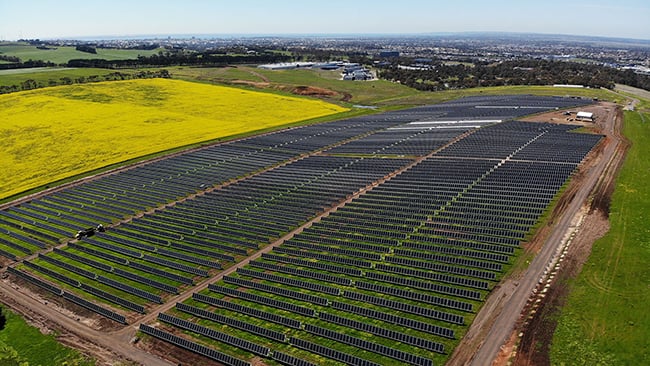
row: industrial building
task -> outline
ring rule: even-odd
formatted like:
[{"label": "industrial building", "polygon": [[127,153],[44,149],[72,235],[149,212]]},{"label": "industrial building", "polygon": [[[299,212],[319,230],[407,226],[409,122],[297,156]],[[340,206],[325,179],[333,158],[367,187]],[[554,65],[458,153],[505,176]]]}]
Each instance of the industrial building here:
[{"label": "industrial building", "polygon": [[576,114],[576,120],[581,121],[594,122],[594,114],[590,112],[587,112],[581,111]]}]

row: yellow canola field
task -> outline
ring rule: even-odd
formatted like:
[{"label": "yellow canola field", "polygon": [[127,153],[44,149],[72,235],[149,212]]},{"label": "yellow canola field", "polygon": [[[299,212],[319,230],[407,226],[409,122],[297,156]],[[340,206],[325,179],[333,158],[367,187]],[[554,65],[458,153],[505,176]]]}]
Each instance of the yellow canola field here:
[{"label": "yellow canola field", "polygon": [[116,163],[181,146],[258,130],[346,111],[345,108],[320,101],[168,79],[147,79],[56,87],[10,94],[0,95],[0,198],[4,198],[51,182]]}]

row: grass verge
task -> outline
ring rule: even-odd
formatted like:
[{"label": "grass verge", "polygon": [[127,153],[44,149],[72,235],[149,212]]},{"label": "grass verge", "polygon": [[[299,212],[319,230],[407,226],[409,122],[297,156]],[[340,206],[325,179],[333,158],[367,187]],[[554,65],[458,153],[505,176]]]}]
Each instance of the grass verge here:
[{"label": "grass verge", "polygon": [[564,365],[615,365],[650,364],[650,314],[646,305],[650,302],[650,273],[647,269],[650,261],[650,231],[647,224],[650,213],[650,187],[646,184],[650,177],[650,161],[647,157],[650,152],[650,116],[646,113],[644,119],[638,112],[626,112],[624,132],[632,144],[620,173],[612,199],[609,219],[612,227],[607,235],[594,243],[591,254],[580,275],[571,287],[571,293],[561,314],[551,347],[551,364]]},{"label": "grass verge", "polygon": [[89,359],[75,350],[66,347],[58,343],[54,335],[44,335],[36,328],[31,326],[20,316],[3,308],[2,311],[6,318],[5,328],[0,331],[0,364],[5,366],[22,365],[41,366],[52,365],[89,366],[95,364],[95,361]]}]

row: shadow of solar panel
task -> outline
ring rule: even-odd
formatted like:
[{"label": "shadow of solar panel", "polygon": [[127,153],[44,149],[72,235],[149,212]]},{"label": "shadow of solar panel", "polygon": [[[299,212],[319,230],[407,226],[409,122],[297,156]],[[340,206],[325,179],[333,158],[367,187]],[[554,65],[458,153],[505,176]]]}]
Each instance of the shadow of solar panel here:
[{"label": "shadow of solar panel", "polygon": [[274,294],[290,298],[307,302],[314,304],[326,306],[329,301],[325,298],[321,297],[287,289],[246,280],[237,277],[227,276],[223,278],[224,282],[254,289]]},{"label": "shadow of solar panel", "polygon": [[250,363],[225,354],[199,344],[174,335],[149,326],[145,324],[140,324],[139,330],[144,333],[172,344],[201,355],[229,366],[251,366]]},{"label": "shadow of solar panel", "polygon": [[455,339],[454,331],[450,329],[408,318],[364,307],[341,302],[332,302],[332,308],[367,317],[406,327],[406,328],[419,330],[431,334],[453,339]]},{"label": "shadow of solar panel", "polygon": [[181,311],[190,314],[213,321],[250,332],[264,337],[282,342],[286,342],[286,337],[283,333],[271,330],[239,320],[235,319],[219,314],[211,312],[195,307],[181,303],[177,303],[175,308]]},{"label": "shadow of solar panel", "polygon": [[341,352],[314,343],[308,342],[294,337],[290,338],[290,343],[295,346],[299,348],[307,350],[328,358],[346,363],[350,365],[357,366],[380,366],[379,364],[357,357]]},{"label": "shadow of solar panel", "polygon": [[340,289],[310,282],[271,274],[263,272],[250,270],[242,268],[238,268],[236,273],[246,276],[254,277],[275,282],[292,286],[299,287],[319,292],[337,296],[340,295]]},{"label": "shadow of solar panel", "polygon": [[319,318],[325,321],[330,322],[354,329],[359,330],[386,338],[397,342],[409,344],[417,347],[444,354],[444,345],[439,343],[417,337],[391,330],[370,324],[334,315],[328,313],[320,312],[319,314]]},{"label": "shadow of solar panel", "polygon": [[317,366],[316,364],[306,361],[279,351],[273,351],[272,354],[273,359],[283,364],[290,366]]},{"label": "shadow of solar panel", "polygon": [[273,307],[295,313],[311,317],[315,316],[315,311],[313,309],[274,299],[259,295],[247,293],[226,287],[211,284],[207,287],[212,291],[226,295],[240,298],[246,300]]},{"label": "shadow of solar panel", "polygon": [[74,254],[67,251],[56,248],[53,248],[54,253],[62,256],[79,262],[98,269],[109,272],[113,272],[113,267],[104,263],[93,260],[86,257]]},{"label": "shadow of solar panel", "polygon": [[201,326],[179,318],[163,313],[159,313],[158,320],[195,333],[203,335],[210,338],[251,352],[268,358],[271,350],[267,347],[261,346],[255,343],[238,338],[215,330],[207,327]]},{"label": "shadow of solar panel", "polygon": [[164,303],[163,302],[160,296],[156,295],[144,290],[128,285],[104,276],[99,275],[97,278],[97,281],[104,284],[139,297],[144,299],[150,301],[160,304]]},{"label": "shadow of solar panel", "polygon": [[432,309],[383,298],[350,291],[344,291],[344,297],[349,299],[368,303],[392,309],[406,312],[422,316],[455,324],[464,325],[464,317],[459,315],[444,312]]},{"label": "shadow of solar panel", "polygon": [[145,310],[143,306],[139,305],[107,292],[88,285],[83,283],[81,285],[81,289],[93,295],[104,299],[114,303],[122,306],[128,309],[133,310],[140,313],[145,313]]},{"label": "shadow of solar panel", "polygon": [[300,329],[302,324],[300,321],[257,309],[230,302],[195,293],[191,296],[195,300],[201,302],[247,315],[296,329]]},{"label": "shadow of solar panel", "polygon": [[345,285],[349,286],[352,285],[352,280],[348,278],[345,278],[331,275],[324,273],[305,270],[298,269],[291,267],[286,266],[282,266],[266,262],[256,261],[252,261],[248,263],[253,267],[284,273],[307,278],[311,278],[334,284]]},{"label": "shadow of solar panel", "polygon": [[63,297],[68,300],[73,302],[98,314],[123,324],[127,324],[126,319],[124,316],[113,311],[97,305],[93,303],[67,292],[63,292]]},{"label": "shadow of solar panel", "polygon": [[20,270],[18,270],[12,267],[7,267],[7,271],[19,277],[20,278],[38,286],[51,292],[57,295],[62,296],[63,290],[51,284],[29,274]]},{"label": "shadow of solar panel", "polygon": [[340,273],[357,277],[362,276],[362,272],[359,268],[343,267],[327,263],[315,262],[300,259],[296,258],[277,255],[273,254],[263,253],[262,255],[262,259],[273,260],[280,262],[293,264],[305,267],[313,268],[335,273]]},{"label": "shadow of solar panel", "polygon": [[306,324],[305,329],[307,332],[321,336],[355,347],[367,350],[378,354],[396,359],[413,365],[424,366],[432,366],[433,364],[431,360],[379,344],[362,339],[337,332],[321,327],[315,326],[310,324]]},{"label": "shadow of solar panel", "polygon": [[407,290],[402,288],[387,286],[361,281],[355,281],[355,285],[357,288],[372,291],[376,293],[381,293],[425,303],[450,308],[467,312],[473,312],[473,305],[469,303],[432,295],[425,293]]}]

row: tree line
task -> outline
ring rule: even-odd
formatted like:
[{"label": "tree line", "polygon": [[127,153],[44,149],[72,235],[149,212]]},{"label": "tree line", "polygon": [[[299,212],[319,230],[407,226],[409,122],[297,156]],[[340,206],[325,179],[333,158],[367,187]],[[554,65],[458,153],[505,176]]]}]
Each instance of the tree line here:
[{"label": "tree line", "polygon": [[292,60],[292,56],[276,53],[272,53],[237,55],[221,54],[216,51],[196,52],[171,52],[167,51],[149,56],[140,56],[136,59],[124,60],[84,59],[74,59],[69,61],[66,66],[71,67],[104,68],[114,69],[127,68],[152,67],[189,66],[222,66],[234,64],[258,64],[282,62],[287,62]]},{"label": "tree line", "polygon": [[48,61],[36,60],[30,60],[23,62],[17,57],[14,56],[0,55],[0,60],[7,61],[7,63],[0,63],[0,70],[13,69],[25,68],[44,67],[50,67],[57,66],[56,64]]},{"label": "tree line", "polygon": [[514,85],[543,85],[564,84],[581,85],[594,88],[602,87],[612,89],[616,83],[623,84],[643,89],[650,90],[650,76],[635,73],[631,70],[623,70],[592,64],[558,61],[538,60],[517,60],[515,61],[506,61],[494,64],[477,63],[452,65],[441,63],[433,65],[428,69],[420,69],[416,70],[400,68],[394,63],[379,72],[379,77],[388,80],[401,83],[419,90],[430,91],[479,87]]},{"label": "tree line", "polygon": [[165,69],[152,71],[151,70],[134,72],[133,73],[113,72],[103,75],[80,76],[75,78],[68,77],[64,77],[57,79],[52,79],[45,81],[39,81],[32,79],[28,79],[16,85],[0,86],[0,94],[36,89],[51,86],[81,84],[105,81],[112,81],[138,79],[159,78],[169,78],[170,76],[169,72]]}]

